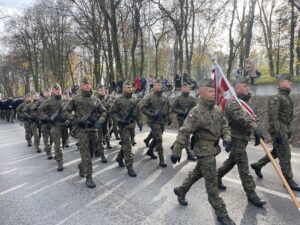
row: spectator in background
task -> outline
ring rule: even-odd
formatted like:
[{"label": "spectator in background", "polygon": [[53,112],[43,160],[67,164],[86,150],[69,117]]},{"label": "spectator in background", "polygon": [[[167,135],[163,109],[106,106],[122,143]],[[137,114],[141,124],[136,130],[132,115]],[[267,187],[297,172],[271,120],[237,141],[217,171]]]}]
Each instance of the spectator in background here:
[{"label": "spectator in background", "polygon": [[145,91],[146,93],[147,83],[146,79],[142,76],[140,78],[141,90],[144,94]]},{"label": "spectator in background", "polygon": [[137,76],[135,79],[135,85],[136,91],[134,92],[139,93],[141,90],[141,85],[140,78],[141,80],[140,76]]},{"label": "spectator in background", "polygon": [[176,89],[177,88],[181,88],[181,76],[178,74],[176,74],[174,80]]}]

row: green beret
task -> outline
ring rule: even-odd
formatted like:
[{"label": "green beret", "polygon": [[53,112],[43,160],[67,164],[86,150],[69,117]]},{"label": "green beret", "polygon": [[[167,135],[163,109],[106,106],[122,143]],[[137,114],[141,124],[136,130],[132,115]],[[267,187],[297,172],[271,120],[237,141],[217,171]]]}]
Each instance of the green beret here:
[{"label": "green beret", "polygon": [[97,84],[97,89],[101,89],[106,87],[105,86],[101,84]]},{"label": "green beret", "polygon": [[46,88],[45,87],[44,92],[50,92],[51,91],[50,88]]},{"label": "green beret", "polygon": [[236,78],[236,79],[233,83],[233,85],[240,84],[249,84],[248,79],[245,77],[240,77]]},{"label": "green beret", "polygon": [[82,77],[80,81],[80,83],[89,84],[90,84],[90,83],[87,77]]},{"label": "green beret", "polygon": [[214,88],[214,81],[211,79],[204,79],[200,81],[199,84],[199,88],[202,87],[207,87]]},{"label": "green beret", "polygon": [[276,78],[278,81],[283,80],[287,80],[291,81],[292,79],[291,75],[286,73],[284,74],[280,74],[276,75]]},{"label": "green beret", "polygon": [[158,79],[157,79],[152,83],[161,84],[162,84],[162,80]]},{"label": "green beret", "polygon": [[61,89],[61,88],[60,84],[56,83],[55,83],[53,87],[55,89]]},{"label": "green beret", "polygon": [[181,86],[188,86],[190,85],[186,82],[183,82]]},{"label": "green beret", "polygon": [[132,81],[129,79],[128,79],[124,81],[123,84],[124,85],[132,85]]}]

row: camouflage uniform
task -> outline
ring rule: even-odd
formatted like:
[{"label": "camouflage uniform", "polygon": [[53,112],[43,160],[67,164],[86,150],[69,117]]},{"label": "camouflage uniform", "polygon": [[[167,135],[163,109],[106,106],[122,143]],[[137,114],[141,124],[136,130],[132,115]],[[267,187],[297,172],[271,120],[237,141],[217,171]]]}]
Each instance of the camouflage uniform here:
[{"label": "camouflage uniform", "polygon": [[[250,201],[255,198],[258,199],[255,189],[256,185],[249,171],[248,159],[246,149],[252,131],[258,129],[257,125],[248,114],[244,111],[236,100],[232,98],[227,101],[225,108],[225,115],[228,121],[229,125],[231,129],[232,143],[231,141],[232,146],[230,151],[229,158],[225,160],[223,164],[218,170],[218,176],[220,180],[225,175],[237,164],[239,174],[242,184],[247,196]],[[238,94],[238,98],[243,100],[248,104],[248,96],[243,96]],[[227,187],[220,185],[223,190]]]},{"label": "camouflage uniform", "polygon": [[[116,139],[119,140],[120,140],[118,128],[118,124],[117,123],[112,116],[111,118],[110,116],[109,121],[110,133],[110,137],[111,137],[113,132],[114,134]],[[115,99],[111,98],[108,101],[109,109],[111,109],[115,101]]]},{"label": "camouflage uniform", "polygon": [[[172,111],[177,115],[177,119],[179,127],[179,128],[183,125],[184,121],[187,116],[188,112],[196,105],[196,99],[191,96],[189,96],[189,93],[182,93],[180,96],[176,97],[174,101],[171,106],[172,107]],[[190,149],[190,144],[188,141],[185,147],[188,156],[191,160],[195,160],[192,152]]]},{"label": "camouflage uniform", "polygon": [[191,134],[195,135],[197,138],[194,148],[194,153],[197,157],[197,164],[193,171],[190,172],[188,176],[183,182],[181,186],[174,189],[175,193],[183,199],[184,199],[186,194],[194,183],[201,178],[204,177],[209,202],[213,207],[218,218],[228,217],[226,206],[222,199],[219,195],[218,188],[216,166],[216,161],[215,157],[219,154],[221,150],[218,144],[221,137],[222,137],[224,141],[231,142],[230,129],[221,109],[217,106],[214,106],[214,102],[208,101],[200,98],[197,105],[189,113],[183,125],[179,130],[173,150],[173,155],[179,158],[181,157],[181,151],[189,140]]},{"label": "camouflage uniform", "polygon": [[[268,112],[269,132],[272,138],[273,145],[273,149],[271,153],[275,159],[278,157],[280,166],[284,176],[286,178],[292,189],[300,191],[300,187],[293,179],[293,175],[291,165],[291,150],[288,141],[291,135],[291,123],[293,119],[293,103],[289,95],[291,90],[279,88],[277,93],[269,98],[268,107]],[[250,165],[254,169],[259,169],[259,170],[269,162],[270,162],[269,157],[265,156],[257,162]]]},{"label": "camouflage uniform", "polygon": [[152,92],[142,103],[142,112],[146,115],[148,119],[148,123],[151,129],[152,136],[153,140],[151,143],[147,152],[147,155],[151,156],[151,158],[155,158],[153,152],[155,148],[159,156],[161,166],[166,167],[164,158],[162,141],[162,137],[164,130],[165,124],[170,121],[170,103],[168,98],[160,92]]},{"label": "camouflage uniform", "polygon": [[[69,102],[64,108],[63,110],[66,114],[69,120],[73,120],[75,125],[78,125],[77,131],[78,145],[80,151],[81,157],[81,162],[78,166],[82,175],[87,178],[91,178],[93,173],[92,167],[91,152],[95,152],[98,141],[97,130],[95,127],[95,122],[97,121],[103,123],[106,117],[107,113],[105,108],[100,104],[96,110],[91,116],[88,121],[85,121],[85,124],[81,124],[81,119],[95,107],[99,101],[96,97],[92,95],[92,92],[79,91]],[[74,116],[72,113],[74,110]]]},{"label": "camouflage uniform", "polygon": [[[63,169],[63,158],[62,143],[66,142],[66,137],[64,136],[62,131],[64,128],[64,121],[67,119],[63,116],[62,111],[62,99],[61,95],[52,95],[50,98],[45,101],[40,105],[39,110],[41,112],[40,116],[41,120],[50,122],[50,131],[51,135],[54,145],[55,154],[54,159],[57,161],[58,165],[57,171],[62,171]],[[57,114],[54,119],[52,116],[56,114]]]},{"label": "camouflage uniform", "polygon": [[25,138],[28,144],[28,146],[31,146],[32,144],[32,139],[31,141],[32,135],[32,134],[30,126],[30,122],[25,116],[23,112],[24,108],[32,101],[26,101],[24,102],[20,105],[19,105],[17,109],[16,109],[18,113],[20,118],[23,123],[25,131]]},{"label": "camouflage uniform", "polygon": [[25,108],[23,110],[23,114],[28,121],[30,122],[30,126],[31,132],[34,138],[34,146],[35,146],[38,153],[41,152],[39,148],[40,143],[39,128],[39,119],[37,113],[37,109],[33,106],[39,101],[37,100],[33,100],[31,103],[27,104]]},{"label": "camouflage uniform", "polygon": [[[121,148],[116,159],[120,166],[122,166],[123,158],[125,161],[125,166],[127,167],[129,174],[132,169],[133,163],[133,157],[131,144],[131,140],[130,131],[136,128],[135,127],[136,121],[139,121],[140,117],[140,111],[137,98],[133,97],[132,94],[127,94],[123,93],[122,95],[116,98],[115,102],[112,107],[111,112],[114,119],[118,124],[121,141]],[[126,119],[128,119],[128,124],[122,123],[128,115],[128,113],[131,113],[131,117]]]}]

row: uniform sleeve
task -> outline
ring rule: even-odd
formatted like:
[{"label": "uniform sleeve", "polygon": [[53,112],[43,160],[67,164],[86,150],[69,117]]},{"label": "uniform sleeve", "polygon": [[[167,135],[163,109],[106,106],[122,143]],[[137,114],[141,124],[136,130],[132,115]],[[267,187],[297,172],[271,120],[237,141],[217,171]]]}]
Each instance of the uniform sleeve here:
[{"label": "uniform sleeve", "polygon": [[46,120],[48,118],[47,107],[47,101],[45,101],[38,107],[37,111],[40,116],[41,121],[42,120]]},{"label": "uniform sleeve", "polygon": [[98,120],[101,124],[102,123],[106,120],[107,116],[107,110],[101,102],[100,102],[99,106],[99,110],[100,116]]},{"label": "uniform sleeve", "polygon": [[248,129],[255,129],[258,127],[257,125],[252,119],[241,107],[238,103],[237,101],[228,101],[225,107],[225,113],[227,117],[232,119],[233,120],[242,127],[244,127]]},{"label": "uniform sleeve", "polygon": [[69,101],[63,106],[62,110],[62,114],[66,117],[64,118],[67,118],[67,120],[71,120],[73,119],[73,115],[72,113],[75,108],[74,100],[73,99]]},{"label": "uniform sleeve", "polygon": [[268,103],[268,119],[270,127],[274,130],[274,133],[280,133],[280,125],[278,117],[279,113],[280,101],[278,97],[279,96],[271,96]]},{"label": "uniform sleeve", "polygon": [[22,111],[25,118],[31,118],[29,111],[30,111],[30,106],[31,104],[30,103],[28,104],[24,107],[23,111]]},{"label": "uniform sleeve", "polygon": [[150,117],[152,114],[151,110],[149,109],[150,101],[151,101],[149,96],[146,98],[145,99],[142,104],[142,110],[141,108],[142,113],[146,115],[148,117]]},{"label": "uniform sleeve", "polygon": [[120,120],[121,119],[118,113],[119,109],[118,111],[118,99],[116,99],[112,106],[111,111],[113,119],[118,123]]},{"label": "uniform sleeve", "polygon": [[178,115],[180,115],[184,113],[184,109],[180,108],[178,102],[179,104],[179,99],[177,98],[176,97],[174,101],[171,105],[172,111],[173,112]]},{"label": "uniform sleeve", "polygon": [[230,128],[228,124],[228,122],[224,114],[225,113],[220,112],[222,115],[222,139],[226,141],[229,141],[230,143],[231,139],[231,132]]}]

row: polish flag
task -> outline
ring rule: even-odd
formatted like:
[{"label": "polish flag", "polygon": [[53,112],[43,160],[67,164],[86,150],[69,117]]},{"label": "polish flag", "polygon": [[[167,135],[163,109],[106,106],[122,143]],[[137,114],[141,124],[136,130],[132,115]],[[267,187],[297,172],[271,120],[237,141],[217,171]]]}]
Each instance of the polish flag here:
[{"label": "polish flag", "polygon": [[222,110],[224,111],[226,103],[228,99],[233,98],[237,101],[243,110],[244,110],[255,122],[257,117],[255,113],[251,107],[245,102],[237,97],[236,93],[234,89],[231,85],[226,77],[223,72],[220,66],[216,60],[213,60],[213,61],[215,65],[215,69],[212,70],[212,73],[214,73],[214,85],[216,92],[216,104],[221,106]]}]

